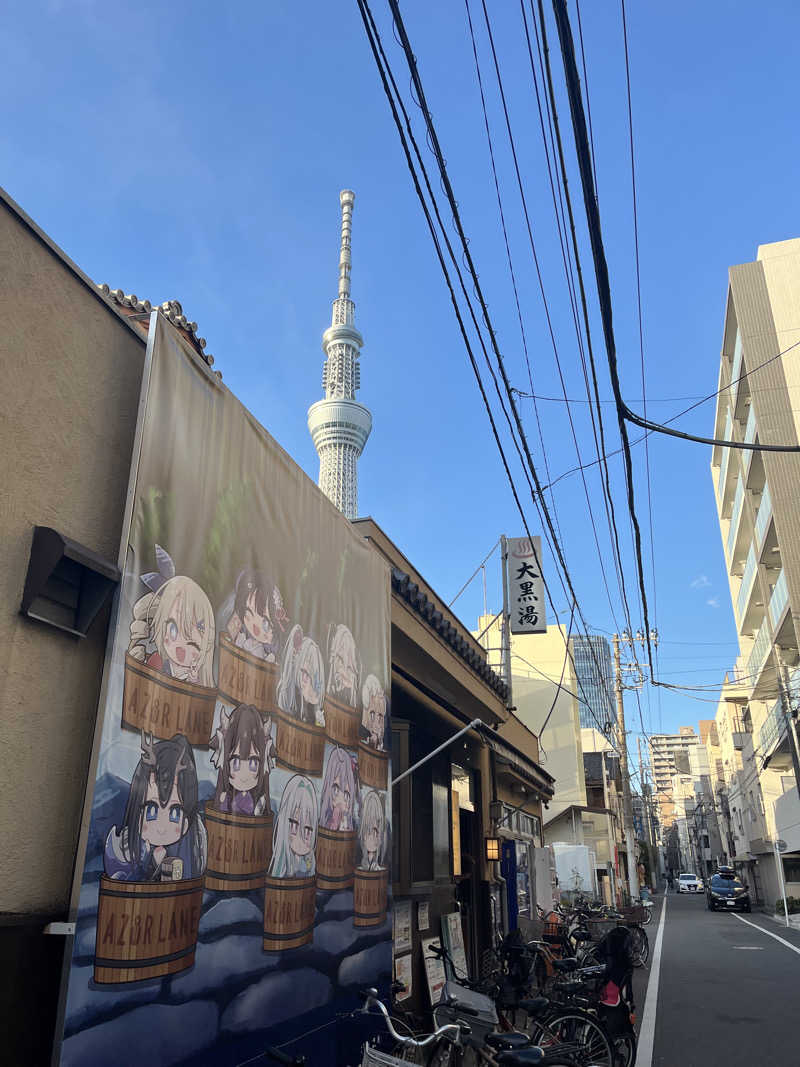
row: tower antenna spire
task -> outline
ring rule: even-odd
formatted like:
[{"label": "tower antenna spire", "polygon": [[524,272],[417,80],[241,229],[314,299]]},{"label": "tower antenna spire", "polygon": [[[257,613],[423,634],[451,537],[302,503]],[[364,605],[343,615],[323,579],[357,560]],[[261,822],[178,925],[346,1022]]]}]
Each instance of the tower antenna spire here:
[{"label": "tower antenna spire", "polygon": [[348,518],[355,519],[358,513],[357,462],[371,431],[372,417],[369,409],[355,400],[360,384],[360,355],[363,339],[354,324],[354,304],[350,296],[352,214],[355,197],[353,190],[342,190],[340,194],[341,216],[341,231],[337,298],[333,303],[331,325],[323,335],[323,347],[326,357],[323,367],[322,385],[325,397],[311,406],[308,412],[308,426],[320,460],[319,487]]}]

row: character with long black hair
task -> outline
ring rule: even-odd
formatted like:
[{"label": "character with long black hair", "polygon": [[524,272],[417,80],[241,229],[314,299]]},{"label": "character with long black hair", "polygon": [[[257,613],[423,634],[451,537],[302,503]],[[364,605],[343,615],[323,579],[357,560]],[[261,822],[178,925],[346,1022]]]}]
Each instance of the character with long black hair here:
[{"label": "character with long black hair", "polygon": [[142,754],[133,775],[121,825],[112,827],[106,839],[104,861],[105,872],[110,878],[139,882],[197,878],[204,873],[207,854],[206,830],[199,814],[197,773],[192,749],[185,737],[178,733],[170,739],[154,743],[151,735],[143,732],[141,746]]}]

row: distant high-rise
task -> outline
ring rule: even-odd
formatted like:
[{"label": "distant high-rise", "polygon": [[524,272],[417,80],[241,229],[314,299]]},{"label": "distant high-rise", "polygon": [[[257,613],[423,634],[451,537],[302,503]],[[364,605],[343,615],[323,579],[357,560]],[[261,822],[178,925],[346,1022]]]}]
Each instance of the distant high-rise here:
[{"label": "distant high-rise", "polygon": [[610,645],[607,639],[600,635],[574,635],[571,640],[576,675],[579,683],[578,694],[581,698],[580,709],[580,724],[582,728],[592,728],[603,731],[607,723],[616,723],[616,715],[614,700],[614,685]]},{"label": "distant high-rise", "polygon": [[682,773],[689,774],[690,768],[688,757],[689,749],[699,744],[699,738],[695,733],[693,727],[681,726],[677,734],[653,734],[649,739],[651,772],[653,777],[656,793],[656,798],[660,811],[660,822],[663,827],[671,826],[675,818],[676,810],[676,799],[673,792],[673,775]]},{"label": "distant high-rise", "polygon": [[350,299],[351,233],[352,213],[355,194],[350,189],[340,192],[342,215],[339,267],[338,298],[333,302],[332,323],[323,335],[323,347],[326,357],[323,368],[322,385],[326,397],[311,406],[308,412],[308,426],[320,460],[319,487],[348,518],[356,519],[358,512],[357,462],[371,431],[372,417],[369,410],[354,399],[360,386],[360,351],[364,340],[354,326],[354,302]]}]

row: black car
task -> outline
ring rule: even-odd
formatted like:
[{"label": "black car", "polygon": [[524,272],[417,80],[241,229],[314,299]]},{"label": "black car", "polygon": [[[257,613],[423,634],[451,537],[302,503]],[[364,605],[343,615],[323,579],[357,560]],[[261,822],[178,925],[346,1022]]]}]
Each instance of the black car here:
[{"label": "black car", "polygon": [[731,911],[740,910],[747,912],[751,912],[751,904],[748,891],[738,878],[731,873],[726,872],[722,873],[718,872],[711,879],[706,890],[708,910],[713,911],[718,909]]}]

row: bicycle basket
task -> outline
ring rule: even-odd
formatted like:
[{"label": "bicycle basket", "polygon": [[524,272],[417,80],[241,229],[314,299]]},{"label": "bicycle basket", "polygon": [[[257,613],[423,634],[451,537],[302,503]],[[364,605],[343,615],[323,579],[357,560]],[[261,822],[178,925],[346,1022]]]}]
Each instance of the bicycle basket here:
[{"label": "bicycle basket", "polygon": [[477,1015],[462,1016],[463,1021],[469,1024],[473,1037],[482,1041],[487,1034],[495,1030],[499,1020],[494,1002],[491,998],[452,981],[447,981],[442,992],[442,1002],[434,1010],[434,1019],[436,1028],[459,1019],[458,1012],[454,1014],[447,1009],[445,1002],[447,997],[453,996],[461,1003],[476,1011]]},{"label": "bicycle basket", "polygon": [[588,919],[586,925],[593,942],[601,942],[605,936],[617,927],[617,919]]},{"label": "bicycle basket", "polygon": [[646,909],[640,905],[633,905],[621,908],[624,921],[628,923],[642,923],[646,916]]},{"label": "bicycle basket", "polygon": [[361,1067],[398,1067],[407,1067],[407,1062],[395,1056],[379,1050],[367,1044],[364,1048]]}]

